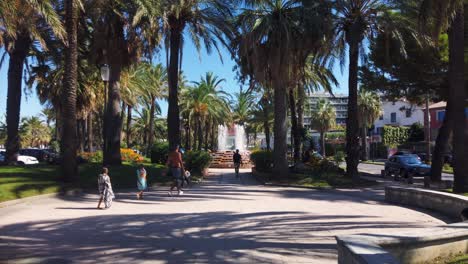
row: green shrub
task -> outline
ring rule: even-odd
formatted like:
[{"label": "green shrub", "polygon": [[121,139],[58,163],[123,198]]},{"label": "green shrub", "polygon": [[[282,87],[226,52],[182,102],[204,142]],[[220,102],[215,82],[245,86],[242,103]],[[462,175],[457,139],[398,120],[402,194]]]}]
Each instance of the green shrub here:
[{"label": "green shrub", "polygon": [[340,163],[344,162],[345,158],[345,153],[342,151],[337,151],[337,152],[334,157],[334,162],[335,160],[336,164],[340,164]]},{"label": "green shrub", "polygon": [[79,154],[80,157],[88,162],[95,163],[102,163],[103,161],[103,152],[101,151],[98,151],[94,152],[83,152]]},{"label": "green shrub", "polygon": [[260,151],[256,151],[251,153],[250,156],[251,161],[253,162],[257,171],[266,172],[272,172],[273,156],[271,151],[262,150]]},{"label": "green shrub", "polygon": [[150,154],[151,162],[152,163],[157,163],[164,164],[167,160],[167,159],[169,152],[169,144],[166,142],[161,142],[154,144],[151,150],[151,156]]},{"label": "green shrub", "polygon": [[210,154],[208,152],[204,151],[188,151],[184,156],[185,165],[185,169],[189,170],[192,174],[197,175],[201,175],[205,169],[209,167],[212,159]]}]

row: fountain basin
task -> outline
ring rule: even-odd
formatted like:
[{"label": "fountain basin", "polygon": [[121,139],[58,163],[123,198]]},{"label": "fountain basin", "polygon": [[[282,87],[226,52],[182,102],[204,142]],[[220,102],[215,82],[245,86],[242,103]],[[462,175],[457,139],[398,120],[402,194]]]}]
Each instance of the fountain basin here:
[{"label": "fountain basin", "polygon": [[[210,168],[234,168],[233,157],[234,151],[230,150],[219,150],[221,151],[212,152],[211,154],[212,158],[212,162],[211,163]],[[240,151],[240,153],[242,157],[242,161],[241,168],[251,168],[252,166],[251,162],[250,161],[250,151]]]}]

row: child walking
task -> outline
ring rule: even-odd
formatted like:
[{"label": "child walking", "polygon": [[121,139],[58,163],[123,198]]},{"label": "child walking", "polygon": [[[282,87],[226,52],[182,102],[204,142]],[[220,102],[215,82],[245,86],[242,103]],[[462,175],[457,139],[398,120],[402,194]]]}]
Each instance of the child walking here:
[{"label": "child walking", "polygon": [[100,197],[97,208],[100,209],[101,202],[104,201],[104,204],[106,209],[111,207],[113,198],[115,198],[112,188],[110,178],[108,174],[108,169],[105,167],[103,167],[102,172],[98,177],[98,187],[100,195]]},{"label": "child walking", "polygon": [[139,191],[137,194],[137,199],[143,199],[143,194],[144,192],[147,188],[147,178],[146,180],[147,175],[146,171],[143,165],[140,165],[138,170],[137,168],[137,187]]}]

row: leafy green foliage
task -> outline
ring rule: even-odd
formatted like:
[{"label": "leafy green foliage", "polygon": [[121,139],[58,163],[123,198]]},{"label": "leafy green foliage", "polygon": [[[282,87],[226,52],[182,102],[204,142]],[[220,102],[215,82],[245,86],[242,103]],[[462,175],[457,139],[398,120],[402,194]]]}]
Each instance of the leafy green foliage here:
[{"label": "leafy green foliage", "polygon": [[384,126],[383,129],[382,136],[383,144],[388,147],[395,147],[406,142],[407,142],[409,135],[409,128],[405,127],[400,127]]},{"label": "leafy green foliage", "polygon": [[271,172],[272,170],[273,158],[273,154],[271,151],[261,150],[260,151],[256,151],[251,153],[250,158],[251,160],[254,164],[257,171],[264,172]]},{"label": "leafy green foliage", "polygon": [[[97,189],[97,177],[101,170],[101,164],[97,163],[88,163],[80,165],[79,170],[79,186],[65,186],[60,180],[60,166],[52,165],[24,166],[21,167],[5,166],[0,167],[0,202],[10,200],[32,196],[43,194],[58,192],[64,187],[71,188],[78,187],[93,190]],[[113,166],[109,168],[109,173],[114,190],[136,187],[136,176],[135,172],[137,167],[125,162],[122,166]],[[160,165],[144,164],[148,174],[148,184],[166,184],[172,181],[169,177],[163,177],[161,172],[163,167]]]},{"label": "leafy green foliage", "polygon": [[151,163],[155,163],[164,164],[167,160],[167,159],[169,152],[169,144],[166,142],[159,142],[154,144],[151,150]]},{"label": "leafy green foliage", "polygon": [[342,151],[337,151],[334,157],[334,160],[336,164],[340,164],[340,163],[344,162],[345,158],[345,153]]},{"label": "leafy green foliage", "polygon": [[424,128],[422,124],[418,123],[415,123],[410,126],[409,131],[408,142],[417,142],[424,141]]},{"label": "leafy green foliage", "polygon": [[208,152],[204,151],[190,151],[185,154],[184,158],[185,162],[185,169],[189,170],[192,174],[197,175],[201,175],[205,169],[207,169],[210,165],[212,160],[211,156]]}]

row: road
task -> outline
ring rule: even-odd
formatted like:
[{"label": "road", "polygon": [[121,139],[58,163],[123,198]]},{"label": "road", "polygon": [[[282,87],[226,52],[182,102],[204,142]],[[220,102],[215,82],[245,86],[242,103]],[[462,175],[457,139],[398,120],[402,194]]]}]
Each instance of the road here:
[{"label": "road", "polygon": [[[381,169],[382,171],[384,169],[384,165],[368,164],[364,163],[360,163],[358,167],[359,171],[365,172],[376,175],[381,175]],[[451,174],[443,173],[442,176],[442,180],[451,181],[453,181],[453,175]]]},{"label": "road", "polygon": [[245,169],[238,180],[231,170],[210,170],[210,176],[201,184],[188,189],[182,197],[170,197],[166,195],[167,187],[153,187],[145,196],[145,200],[135,200],[135,192],[116,192],[117,199],[109,210],[96,210],[98,195],[90,194],[73,198],[56,197],[39,199],[17,205],[0,208],[0,263],[165,263],[311,263],[320,264],[337,263],[337,253],[335,236],[360,233],[395,236],[423,228],[444,225],[443,221],[424,212],[385,203],[383,187],[339,190],[322,190],[265,186],[258,184]]}]

